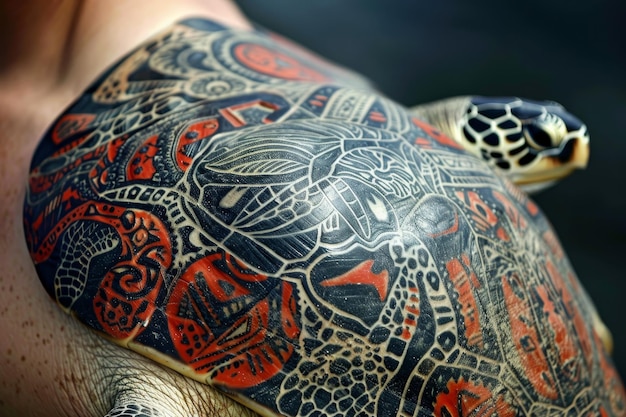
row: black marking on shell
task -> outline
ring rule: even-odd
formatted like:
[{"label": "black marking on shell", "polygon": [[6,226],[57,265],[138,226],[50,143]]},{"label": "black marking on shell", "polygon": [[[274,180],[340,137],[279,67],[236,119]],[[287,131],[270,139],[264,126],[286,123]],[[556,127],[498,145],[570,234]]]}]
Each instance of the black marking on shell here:
[{"label": "black marking on shell", "polygon": [[489,135],[485,136],[483,140],[485,144],[496,147],[497,145],[498,147],[500,143],[500,139],[499,136],[495,133],[490,133]]},{"label": "black marking on shell", "polygon": [[506,109],[502,108],[488,108],[486,109],[479,109],[478,113],[490,119],[496,119],[507,115],[507,113]]},{"label": "black marking on shell", "polygon": [[522,166],[531,164],[537,157],[537,154],[532,153],[528,153],[519,159],[518,163]]},{"label": "black marking on shell", "polygon": [[467,128],[465,125],[463,128],[463,133],[465,137],[470,143],[475,144],[476,142],[476,140],[473,135]]},{"label": "black marking on shell", "polygon": [[481,132],[485,131],[489,129],[490,125],[476,118],[470,118],[468,122],[469,125],[477,132]]}]

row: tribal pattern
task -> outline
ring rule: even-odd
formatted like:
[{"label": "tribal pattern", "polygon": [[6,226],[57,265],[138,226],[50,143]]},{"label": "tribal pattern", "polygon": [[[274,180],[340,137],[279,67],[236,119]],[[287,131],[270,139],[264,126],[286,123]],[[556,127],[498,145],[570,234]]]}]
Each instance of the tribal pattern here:
[{"label": "tribal pattern", "polygon": [[52,127],[34,155],[25,209],[25,228],[29,248],[44,286],[63,308],[114,341],[169,365],[192,378],[213,385],[265,416],[409,416],[626,415],[626,400],[622,385],[592,326],[592,309],[548,223],[535,204],[483,162],[425,123],[410,117],[406,109],[370,91],[361,80],[269,34],[231,31],[204,20],[190,18],[132,52],[95,82]]}]

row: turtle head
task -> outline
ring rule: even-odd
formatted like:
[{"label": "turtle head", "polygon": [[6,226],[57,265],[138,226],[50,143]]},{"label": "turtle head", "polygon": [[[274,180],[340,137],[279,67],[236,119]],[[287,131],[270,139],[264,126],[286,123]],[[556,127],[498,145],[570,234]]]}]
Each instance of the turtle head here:
[{"label": "turtle head", "polygon": [[495,98],[473,97],[468,100],[465,115],[459,119],[457,140],[465,143],[465,147],[491,164],[527,191],[536,191],[547,187],[559,179],[587,165],[589,154],[589,136],[586,126],[578,119],[565,110],[560,104],[553,102],[541,102],[516,98]]},{"label": "turtle head", "polygon": [[586,167],[589,154],[589,138],[586,126],[556,102],[542,102],[512,97],[501,98],[495,97],[466,96],[442,100],[413,108],[412,113],[417,117],[433,125],[458,143],[467,151],[483,159],[491,166],[527,191],[531,192],[543,189],[577,169]]}]

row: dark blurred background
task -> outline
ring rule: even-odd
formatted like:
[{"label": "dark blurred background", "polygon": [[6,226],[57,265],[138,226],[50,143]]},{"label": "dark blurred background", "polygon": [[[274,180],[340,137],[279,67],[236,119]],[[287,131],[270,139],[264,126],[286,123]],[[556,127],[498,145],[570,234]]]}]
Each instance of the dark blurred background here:
[{"label": "dark blurred background", "polygon": [[360,72],[370,78],[383,93],[407,106],[460,94],[515,95],[529,98],[557,100],[586,122],[592,135],[592,152],[588,170],[579,172],[535,198],[552,221],[575,268],[615,339],[614,359],[624,380],[626,376],[626,278],[626,118],[626,5],[623,0],[601,0],[582,2],[559,0],[527,0],[520,2],[496,0],[452,0],[439,2],[411,0],[324,0],[306,1],[280,0],[237,0],[238,4],[253,21],[290,38],[328,58]]}]

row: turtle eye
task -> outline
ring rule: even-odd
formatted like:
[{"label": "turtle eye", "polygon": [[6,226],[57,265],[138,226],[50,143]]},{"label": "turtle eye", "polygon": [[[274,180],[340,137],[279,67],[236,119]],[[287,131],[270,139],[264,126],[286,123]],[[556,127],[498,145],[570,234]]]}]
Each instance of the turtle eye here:
[{"label": "turtle eye", "polygon": [[544,130],[541,126],[534,123],[532,123],[525,126],[526,133],[526,138],[531,146],[537,149],[543,149],[548,148],[553,146],[552,142],[552,138],[550,134]]}]

